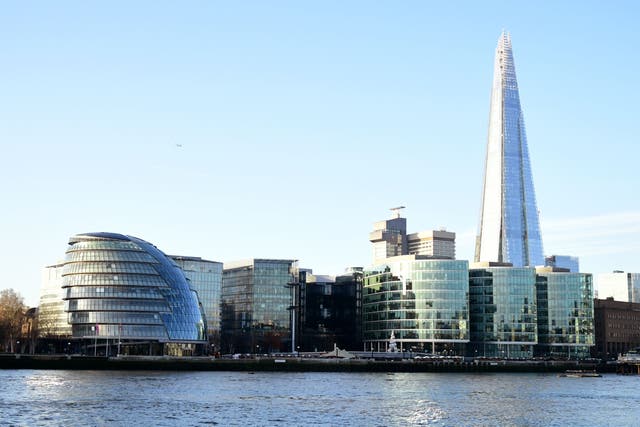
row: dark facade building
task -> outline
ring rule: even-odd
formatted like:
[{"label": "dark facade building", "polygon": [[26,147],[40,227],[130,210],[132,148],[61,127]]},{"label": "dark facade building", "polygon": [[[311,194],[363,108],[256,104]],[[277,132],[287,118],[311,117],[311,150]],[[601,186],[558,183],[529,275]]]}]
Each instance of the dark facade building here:
[{"label": "dark facade building", "polygon": [[296,349],[303,351],[328,351],[333,349],[335,345],[342,349],[361,349],[361,304],[362,282],[362,269],[355,269],[348,273],[334,278],[330,276],[318,276],[305,271],[300,271],[300,280],[295,291],[296,299],[296,310],[297,326]]},{"label": "dark facade building", "polygon": [[624,302],[612,300],[614,298],[594,299],[595,341],[595,345],[592,355],[595,357],[608,360],[617,358],[617,356],[633,348],[640,346],[640,303]]},{"label": "dark facade building", "polygon": [[118,353],[137,354],[193,355],[203,351],[206,344],[206,326],[196,292],[191,288],[182,270],[162,252],[150,243],[131,236],[103,232],[76,235],[70,238],[61,275],[63,293],[72,337],[79,350],[92,354],[114,355]]},{"label": "dark facade building", "polygon": [[290,284],[296,281],[298,274],[297,260],[251,259],[224,264],[222,284],[221,321],[222,353],[265,353],[291,350],[291,308],[293,304],[293,297]]}]

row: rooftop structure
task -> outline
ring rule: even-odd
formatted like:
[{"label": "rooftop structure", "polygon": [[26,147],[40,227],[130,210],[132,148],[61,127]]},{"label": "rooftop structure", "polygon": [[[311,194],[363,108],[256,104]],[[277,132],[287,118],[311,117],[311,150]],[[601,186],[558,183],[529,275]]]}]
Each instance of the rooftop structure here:
[{"label": "rooftop structure", "polygon": [[431,230],[407,234],[407,219],[400,216],[400,209],[404,209],[404,205],[400,207],[391,209],[394,213],[394,218],[374,223],[374,230],[370,234],[370,240],[373,245],[372,263],[376,265],[382,263],[386,258],[412,254],[440,259],[455,259],[455,233],[444,230]]}]

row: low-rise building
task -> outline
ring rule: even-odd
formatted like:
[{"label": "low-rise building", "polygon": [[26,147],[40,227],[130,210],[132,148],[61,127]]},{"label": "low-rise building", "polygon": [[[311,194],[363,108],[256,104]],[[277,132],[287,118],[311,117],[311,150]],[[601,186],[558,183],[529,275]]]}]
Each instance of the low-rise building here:
[{"label": "low-rise building", "polygon": [[594,314],[595,346],[593,349],[593,356],[599,358],[607,360],[616,359],[618,355],[625,353],[629,350],[640,346],[640,303],[636,303],[616,301],[612,298],[594,300]]}]

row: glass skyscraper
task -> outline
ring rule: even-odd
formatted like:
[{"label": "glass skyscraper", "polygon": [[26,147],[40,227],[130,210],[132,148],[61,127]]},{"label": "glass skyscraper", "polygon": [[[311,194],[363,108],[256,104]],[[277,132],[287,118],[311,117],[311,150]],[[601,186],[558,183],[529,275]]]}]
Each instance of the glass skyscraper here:
[{"label": "glass skyscraper", "polygon": [[476,244],[475,262],[510,263],[515,267],[544,265],[542,242],[526,137],[523,115],[521,107],[513,57],[510,35],[504,31],[498,42],[495,58],[493,86],[491,95],[489,127],[480,223]]}]

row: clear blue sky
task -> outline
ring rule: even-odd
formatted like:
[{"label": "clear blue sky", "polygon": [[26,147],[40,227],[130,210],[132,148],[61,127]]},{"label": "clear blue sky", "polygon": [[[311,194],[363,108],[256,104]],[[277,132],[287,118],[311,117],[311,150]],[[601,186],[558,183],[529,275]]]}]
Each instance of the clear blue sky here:
[{"label": "clear blue sky", "polygon": [[457,233],[458,258],[472,258],[479,211],[494,50],[503,27],[511,33],[546,253],[580,255],[582,271],[597,273],[618,269],[640,272],[640,226],[638,113],[640,58],[639,8],[635,2],[282,2],[110,2],[6,2],[0,15],[0,165],[2,289],[11,287],[22,293],[29,304],[37,304],[42,267],[63,257],[69,235],[93,231],[111,231],[134,235],[154,243],[164,252],[224,261],[253,257],[296,258],[319,274],[337,274],[348,265],[367,265],[371,256],[368,235],[374,221],[389,217],[388,208],[405,204],[410,232],[444,226]]}]

